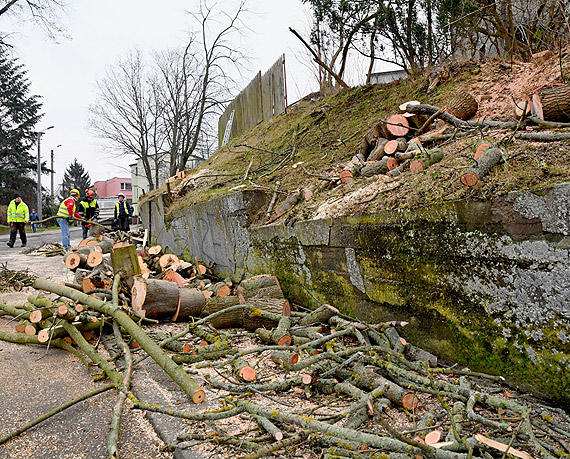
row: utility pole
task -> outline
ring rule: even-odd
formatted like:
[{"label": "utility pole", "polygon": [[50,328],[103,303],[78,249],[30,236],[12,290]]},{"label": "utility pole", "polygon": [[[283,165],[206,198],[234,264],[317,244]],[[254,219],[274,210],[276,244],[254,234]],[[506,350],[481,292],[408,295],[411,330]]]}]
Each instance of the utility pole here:
[{"label": "utility pole", "polygon": [[54,150],[57,148],[62,146],[61,144],[54,147],[51,151],[51,193],[52,203],[55,199],[54,194],[54,173],[55,175],[54,168]]},{"label": "utility pole", "polygon": [[46,131],[53,128],[55,126],[50,126],[42,131],[36,132],[37,138],[37,211],[40,221],[42,218],[42,204],[41,171],[41,136]]}]

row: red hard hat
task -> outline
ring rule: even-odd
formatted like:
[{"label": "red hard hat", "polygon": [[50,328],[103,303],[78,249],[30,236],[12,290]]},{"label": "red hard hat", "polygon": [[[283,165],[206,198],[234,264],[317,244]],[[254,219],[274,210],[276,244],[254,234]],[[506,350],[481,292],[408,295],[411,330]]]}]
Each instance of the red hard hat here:
[{"label": "red hard hat", "polygon": [[86,196],[89,197],[93,198],[95,197],[95,193],[91,190],[86,190]]}]

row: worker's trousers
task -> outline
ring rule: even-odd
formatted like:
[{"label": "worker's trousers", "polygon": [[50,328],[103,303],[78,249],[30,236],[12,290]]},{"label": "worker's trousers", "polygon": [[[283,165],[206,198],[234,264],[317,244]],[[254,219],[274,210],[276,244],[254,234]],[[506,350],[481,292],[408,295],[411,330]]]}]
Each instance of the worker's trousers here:
[{"label": "worker's trousers", "polygon": [[70,232],[69,223],[67,219],[61,218],[57,218],[57,221],[62,231],[62,244],[65,249],[71,248],[70,241]]}]

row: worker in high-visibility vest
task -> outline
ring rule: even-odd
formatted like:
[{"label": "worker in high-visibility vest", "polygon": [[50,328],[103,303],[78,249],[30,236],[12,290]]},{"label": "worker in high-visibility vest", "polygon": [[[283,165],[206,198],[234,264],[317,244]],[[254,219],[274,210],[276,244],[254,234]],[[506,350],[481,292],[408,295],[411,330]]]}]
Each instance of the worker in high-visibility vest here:
[{"label": "worker in high-visibility vest", "polygon": [[10,203],[7,210],[7,220],[10,226],[10,239],[6,244],[11,248],[14,246],[16,238],[16,233],[19,232],[20,238],[22,243],[22,247],[25,247],[27,243],[27,238],[25,230],[25,226],[29,221],[29,208],[22,200],[20,195],[16,193],[13,200]]},{"label": "worker in high-visibility vest", "polygon": [[115,206],[114,219],[120,230],[125,231],[130,231],[130,218],[132,214],[132,208],[126,199],[125,195],[119,192],[118,197],[119,202],[117,202]]},{"label": "worker in high-visibility vest", "polygon": [[80,192],[76,189],[72,189],[70,192],[70,196],[61,202],[57,214],[57,221],[62,231],[62,244],[65,249],[71,248],[70,241],[70,231],[69,226],[73,221],[73,217],[78,218],[82,218],[76,210],[76,203],[79,198]]},{"label": "worker in high-visibility vest", "polygon": [[[79,202],[78,207],[78,211],[82,216],[83,219],[90,221],[94,221],[98,218],[99,214],[99,207],[93,190],[87,188],[85,197]],[[83,235],[83,239],[87,238],[89,229],[92,225],[91,224],[82,222]]]}]

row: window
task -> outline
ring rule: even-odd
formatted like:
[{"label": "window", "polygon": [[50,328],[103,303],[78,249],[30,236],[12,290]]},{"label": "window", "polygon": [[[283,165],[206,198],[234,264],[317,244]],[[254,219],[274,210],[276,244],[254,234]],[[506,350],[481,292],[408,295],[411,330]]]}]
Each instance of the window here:
[{"label": "window", "polygon": [[119,185],[121,186],[121,190],[126,191],[132,190],[132,184],[130,183],[125,183],[123,182]]}]

